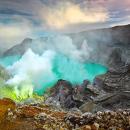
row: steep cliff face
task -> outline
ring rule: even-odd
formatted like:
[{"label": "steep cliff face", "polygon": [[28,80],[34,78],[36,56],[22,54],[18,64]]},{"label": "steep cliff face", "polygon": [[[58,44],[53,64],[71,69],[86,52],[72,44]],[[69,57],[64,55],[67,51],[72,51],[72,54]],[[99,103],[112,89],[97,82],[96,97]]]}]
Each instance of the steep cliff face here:
[{"label": "steep cliff face", "polygon": [[126,62],[130,62],[130,29],[130,25],[127,25],[123,26],[118,26],[116,27],[103,29],[93,30],[73,34],[69,34],[69,36],[73,39],[73,43],[77,45],[79,49],[81,47],[85,39],[87,42],[88,46],[92,48],[94,50],[90,52],[90,60],[104,64],[109,66],[108,63],[110,59],[111,61],[112,54],[111,56],[112,52],[114,54],[113,50],[115,50],[117,48],[121,50],[122,51],[121,54],[122,59]]},{"label": "steep cliff face", "polygon": [[27,50],[27,49],[31,47],[32,39],[28,38],[27,38],[23,40],[22,43],[19,44],[14,46],[6,51],[7,52],[4,52],[3,56],[7,56],[16,55],[23,55]]},{"label": "steep cliff face", "polygon": [[80,44],[82,43],[84,39],[88,39],[87,40],[92,42],[92,43],[96,42],[97,43],[102,43],[112,45],[113,43],[116,44],[124,44],[122,45],[126,44],[125,45],[129,44],[130,40],[130,32],[129,34],[130,30],[130,25],[126,25],[122,26],[117,26],[110,28],[99,29],[95,30],[91,30],[77,33],[72,33],[68,35],[71,36],[74,41],[76,44]]},{"label": "steep cliff face", "polygon": [[109,67],[110,65],[109,71],[105,74],[97,76],[94,81],[94,86],[99,89],[104,91],[105,93],[105,98],[99,96],[99,101],[97,97],[96,99],[97,101],[95,102],[99,103],[100,101],[100,105],[105,108],[110,109],[115,109],[122,108],[124,109],[129,108],[130,104],[128,101],[130,100],[130,64],[123,61],[123,59],[121,57],[121,50],[117,49],[116,49],[112,52],[111,57],[111,59],[109,61]]}]

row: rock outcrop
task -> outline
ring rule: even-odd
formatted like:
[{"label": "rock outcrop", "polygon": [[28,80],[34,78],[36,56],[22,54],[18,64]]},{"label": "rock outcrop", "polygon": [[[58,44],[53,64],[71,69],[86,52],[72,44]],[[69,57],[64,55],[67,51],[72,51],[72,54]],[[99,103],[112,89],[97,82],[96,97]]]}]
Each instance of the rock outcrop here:
[{"label": "rock outcrop", "polygon": [[86,41],[88,45],[92,50],[90,53],[89,61],[90,60],[95,61],[97,63],[103,64],[109,67],[109,64],[106,63],[110,62],[113,50],[114,49],[119,47],[122,52],[122,57],[125,62],[129,62],[130,63],[130,29],[130,25],[126,25],[124,26],[117,26],[115,27],[102,29],[92,30],[76,33],[68,34],[72,39],[74,44],[78,46],[78,48],[81,48],[84,41]]},{"label": "rock outcrop", "polygon": [[14,46],[3,53],[3,56],[7,56],[16,55],[23,55],[30,47],[31,49],[32,39],[28,38],[27,38],[23,40],[22,43],[19,44]]},{"label": "rock outcrop", "polygon": [[50,87],[49,94],[50,92],[49,97],[47,97],[46,103],[48,104],[55,105],[53,106],[58,105],[58,107],[61,107],[65,109],[78,108],[86,102],[89,101],[91,101],[100,93],[99,90],[93,87],[88,80],[84,80],[82,84],[80,85],[73,85],[69,82],[65,80],[59,80],[51,89]]},{"label": "rock outcrop", "polygon": [[[113,51],[111,55],[111,61],[109,62],[110,66],[109,71],[107,73],[96,77],[94,81],[94,86],[98,88],[99,90],[103,90],[106,94],[104,94],[104,99],[103,97],[99,98],[100,99],[102,99],[103,100],[99,100],[101,106],[106,108],[109,109],[127,108],[129,108],[130,107],[130,103],[128,102],[130,99],[130,63],[129,65],[126,61],[125,63],[121,57],[121,51],[116,49],[116,50]],[[98,100],[98,99],[97,97],[96,100]],[[106,96],[109,95],[108,97]]]},{"label": "rock outcrop", "polygon": [[78,107],[84,102],[82,100],[78,98],[79,99],[75,99],[74,96],[74,90],[75,90],[70,82],[63,80],[59,80],[50,90],[50,97],[48,98],[46,102],[48,103],[52,103],[52,105],[56,103],[59,103],[61,107],[67,108],[71,108]]}]

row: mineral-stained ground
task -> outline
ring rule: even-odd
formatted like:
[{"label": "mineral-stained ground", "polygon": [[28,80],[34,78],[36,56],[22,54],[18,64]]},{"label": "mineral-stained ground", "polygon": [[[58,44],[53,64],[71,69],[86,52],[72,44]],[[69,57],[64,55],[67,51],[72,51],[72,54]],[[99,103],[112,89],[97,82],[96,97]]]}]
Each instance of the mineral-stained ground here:
[{"label": "mineral-stained ground", "polygon": [[84,113],[82,113],[79,111],[66,111],[62,109],[59,109],[59,110],[52,106],[46,105],[42,103],[37,103],[25,105],[21,104],[22,105],[18,104],[16,105],[12,100],[5,98],[0,100],[0,130],[73,130],[71,129],[80,130],[130,130],[130,111],[129,109],[125,110],[121,110],[121,109],[114,111],[96,112],[98,113],[93,114],[88,112]]}]

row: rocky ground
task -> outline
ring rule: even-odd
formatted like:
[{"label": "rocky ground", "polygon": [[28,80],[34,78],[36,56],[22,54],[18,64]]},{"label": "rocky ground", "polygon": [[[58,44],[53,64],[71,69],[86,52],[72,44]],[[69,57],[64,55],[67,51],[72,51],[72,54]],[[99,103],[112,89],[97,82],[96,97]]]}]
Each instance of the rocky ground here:
[{"label": "rocky ground", "polygon": [[72,129],[79,130],[130,130],[130,110],[120,110],[112,111],[98,112],[94,114],[90,113],[82,113],[79,111],[69,111],[69,112],[62,109],[58,110],[55,108],[51,106],[46,105],[42,103],[38,103],[27,105],[23,105],[15,104],[12,100],[4,98],[0,100],[0,130],[74,130]]}]

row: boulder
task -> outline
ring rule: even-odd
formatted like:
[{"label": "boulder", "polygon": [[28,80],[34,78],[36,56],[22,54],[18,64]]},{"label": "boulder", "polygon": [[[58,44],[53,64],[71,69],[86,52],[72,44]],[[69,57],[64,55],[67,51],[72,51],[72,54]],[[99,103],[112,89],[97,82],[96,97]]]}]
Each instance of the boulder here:
[{"label": "boulder", "polygon": [[48,103],[50,102],[52,104],[57,104],[57,103],[61,105],[62,107],[67,108],[71,108],[80,107],[83,103],[85,99],[87,96],[85,92],[85,90],[87,86],[86,85],[90,82],[87,81],[86,83],[88,83],[83,85],[74,85],[74,86],[69,82],[64,80],[60,80],[49,90],[50,96],[48,97],[46,102]]},{"label": "boulder", "polygon": [[15,110],[16,106],[15,102],[10,99],[6,98],[2,98],[4,99],[0,99],[0,121],[1,123],[4,119],[9,109],[10,110]]}]

